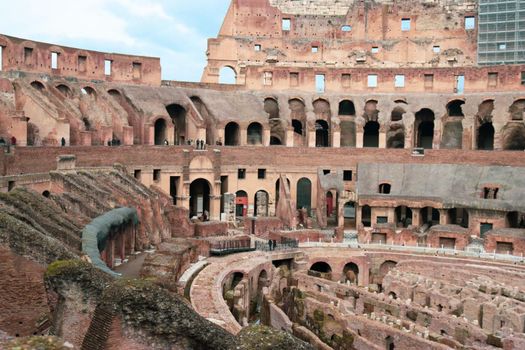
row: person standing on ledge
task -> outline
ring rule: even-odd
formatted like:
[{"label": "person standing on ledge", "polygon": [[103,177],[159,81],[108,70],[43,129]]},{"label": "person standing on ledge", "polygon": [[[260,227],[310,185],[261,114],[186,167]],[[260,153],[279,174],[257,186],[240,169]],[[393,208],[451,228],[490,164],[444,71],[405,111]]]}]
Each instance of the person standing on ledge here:
[{"label": "person standing on ledge", "polygon": [[61,140],[61,145],[63,148],[66,144],[66,141],[64,137],[62,137]]}]

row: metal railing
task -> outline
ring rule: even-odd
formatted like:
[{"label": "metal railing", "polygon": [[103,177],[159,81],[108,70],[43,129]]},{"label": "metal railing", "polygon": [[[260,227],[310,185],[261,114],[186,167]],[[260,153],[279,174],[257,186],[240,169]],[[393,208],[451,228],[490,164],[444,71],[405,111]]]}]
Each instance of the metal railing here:
[{"label": "metal railing", "polygon": [[256,250],[265,251],[279,251],[295,249],[299,248],[299,243],[297,240],[287,239],[285,240],[284,240],[280,243],[270,244],[270,241],[266,242],[256,241],[255,244],[255,248]]}]

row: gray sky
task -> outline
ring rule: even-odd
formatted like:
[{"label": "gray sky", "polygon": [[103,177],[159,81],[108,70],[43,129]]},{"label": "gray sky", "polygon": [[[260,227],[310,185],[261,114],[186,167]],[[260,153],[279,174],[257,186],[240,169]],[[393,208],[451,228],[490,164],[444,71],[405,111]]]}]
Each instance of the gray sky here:
[{"label": "gray sky", "polygon": [[0,33],[8,35],[86,49],[160,57],[163,71],[163,79],[172,79],[190,81],[199,81],[206,62],[205,52],[208,37],[216,37],[230,1],[226,0],[90,0],[83,1],[72,0],[0,0]]}]

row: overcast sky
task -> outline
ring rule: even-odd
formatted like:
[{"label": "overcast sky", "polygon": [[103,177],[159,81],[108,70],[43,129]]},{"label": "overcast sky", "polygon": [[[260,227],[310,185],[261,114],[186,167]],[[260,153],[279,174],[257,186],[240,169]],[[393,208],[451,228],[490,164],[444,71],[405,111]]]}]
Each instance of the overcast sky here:
[{"label": "overcast sky", "polygon": [[199,81],[206,62],[205,52],[208,37],[216,37],[230,2],[229,0],[87,0],[83,1],[73,0],[0,0],[0,33],[23,38],[92,50],[160,57],[163,71],[163,79],[172,79],[188,81]]}]

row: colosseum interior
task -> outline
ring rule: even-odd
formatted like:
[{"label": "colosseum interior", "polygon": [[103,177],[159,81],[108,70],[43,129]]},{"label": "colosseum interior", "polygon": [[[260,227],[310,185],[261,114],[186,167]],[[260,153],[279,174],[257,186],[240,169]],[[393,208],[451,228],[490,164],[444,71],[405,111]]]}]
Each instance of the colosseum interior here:
[{"label": "colosseum interior", "polygon": [[0,35],[0,349],[360,349],[525,349],[525,0],[232,0],[217,37],[209,39],[201,82],[162,81],[160,58],[98,52]]}]

